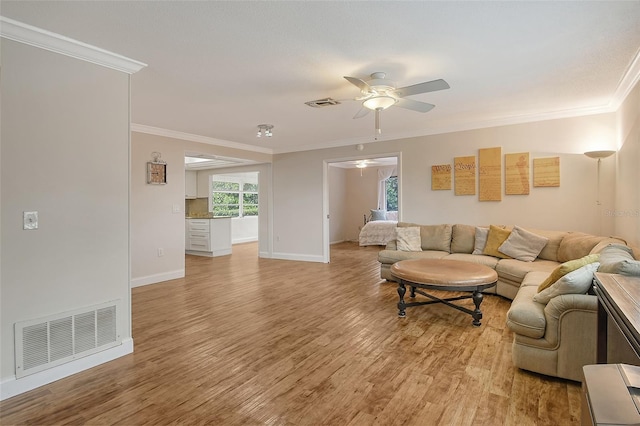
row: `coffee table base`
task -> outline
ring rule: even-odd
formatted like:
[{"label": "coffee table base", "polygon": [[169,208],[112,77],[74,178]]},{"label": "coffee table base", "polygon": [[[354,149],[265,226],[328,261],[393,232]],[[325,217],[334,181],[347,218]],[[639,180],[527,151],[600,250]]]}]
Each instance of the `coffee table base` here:
[{"label": "coffee table base", "polygon": [[[454,297],[442,299],[418,289],[416,287],[428,289],[433,287],[428,285],[413,283],[400,279],[398,285],[399,302],[398,303],[399,317],[406,317],[406,308],[416,306],[427,305],[437,303],[442,303],[472,316],[473,320],[472,324],[475,326],[481,326],[482,313],[480,308],[483,298],[482,289],[489,287],[486,285],[478,285],[470,294]],[[415,298],[417,293],[431,299],[430,301],[418,302],[413,302],[405,303],[404,298],[407,284],[411,287],[410,297]],[[470,298],[474,301],[475,309],[471,310],[465,307],[450,302],[454,301],[461,300]],[[441,286],[437,286],[437,290],[460,291],[460,288],[449,288]],[[494,282],[491,286],[495,285]]]}]

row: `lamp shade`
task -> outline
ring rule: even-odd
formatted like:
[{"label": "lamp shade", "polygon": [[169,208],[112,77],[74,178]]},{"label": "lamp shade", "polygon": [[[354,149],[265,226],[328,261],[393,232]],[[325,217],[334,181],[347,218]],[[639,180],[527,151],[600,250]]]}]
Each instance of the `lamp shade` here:
[{"label": "lamp shade", "polygon": [[584,154],[589,157],[595,159],[599,159],[606,158],[614,154],[615,154],[616,151],[612,150],[601,150],[597,151],[593,151],[585,152]]},{"label": "lamp shade", "polygon": [[376,96],[366,100],[363,102],[363,106],[369,109],[374,110],[381,109],[385,109],[395,104],[397,101],[396,99],[390,96],[384,95],[379,95],[381,96]]}]

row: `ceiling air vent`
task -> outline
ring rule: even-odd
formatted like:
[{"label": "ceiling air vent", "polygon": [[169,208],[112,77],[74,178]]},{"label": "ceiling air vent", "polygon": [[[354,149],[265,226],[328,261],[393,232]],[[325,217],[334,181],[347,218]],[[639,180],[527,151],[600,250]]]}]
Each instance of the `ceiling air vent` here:
[{"label": "ceiling air vent", "polygon": [[322,99],[305,102],[305,104],[311,107],[317,108],[335,105],[339,105],[341,103],[340,102],[331,98],[326,98]]}]

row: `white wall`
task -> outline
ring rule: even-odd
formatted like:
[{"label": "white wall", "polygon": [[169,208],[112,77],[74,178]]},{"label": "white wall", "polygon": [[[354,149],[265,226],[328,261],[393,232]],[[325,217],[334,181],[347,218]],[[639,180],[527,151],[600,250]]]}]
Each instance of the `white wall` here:
[{"label": "white wall", "polygon": [[[134,132],[132,136],[131,183],[131,230],[132,264],[132,287],[177,278],[184,277],[185,233],[185,218],[184,207],[185,187],[184,148],[171,139]],[[161,152],[163,161],[167,162],[167,185],[146,184],[146,163],[152,160],[151,152]],[[164,256],[158,256],[158,248],[163,250]],[[176,205],[178,210],[173,212]]]},{"label": "white wall", "polygon": [[323,251],[323,226],[325,222],[323,208],[323,198],[324,158],[338,158],[342,156],[331,155],[335,150],[322,150],[274,155],[273,168],[273,257],[283,259],[323,262],[325,258]]},{"label": "white wall", "polygon": [[246,216],[242,217],[235,217],[231,219],[231,230],[232,244],[238,244],[259,241],[259,216]]},{"label": "white wall", "polygon": [[634,245],[640,247],[640,82],[623,103],[618,114],[618,136],[617,140],[620,150],[616,156],[616,170],[615,205],[603,205],[602,217],[606,227],[614,229],[614,234],[624,236]]},{"label": "white wall", "polygon": [[[131,137],[132,145],[131,171],[132,175],[131,196],[131,248],[132,286],[151,284],[184,276],[185,202],[185,177],[184,160],[185,152],[195,152],[205,154],[242,158],[262,163],[268,163],[271,159],[270,155],[217,146],[138,132],[133,132]],[[260,172],[259,181],[261,191],[270,192],[270,164],[256,164],[238,168],[215,169],[215,173],[211,171],[198,171],[198,188],[208,188],[208,175],[239,170]],[[168,177],[166,185],[146,185],[146,162],[150,160],[153,151],[161,152],[163,160],[167,162]],[[261,241],[259,249],[262,257],[267,257],[270,252],[269,229],[269,208],[268,197],[260,197],[260,220],[265,222],[264,226],[260,223]],[[158,248],[162,248],[165,253],[162,257],[158,257]],[[174,213],[173,206],[178,206],[179,211]],[[268,199],[263,204],[263,198]]]},{"label": "white wall", "polygon": [[333,166],[329,166],[328,173],[329,196],[330,234],[330,241],[332,244],[348,240],[347,234],[346,223],[348,216],[346,212],[348,202],[347,193],[347,185],[346,177],[349,170],[342,168]]},{"label": "white wall", "polygon": [[347,204],[346,222],[347,234],[352,241],[357,241],[359,236],[359,232],[364,223],[364,216],[369,217],[371,209],[376,209],[378,202],[378,167],[368,167],[363,169],[349,169],[347,175]]},{"label": "white wall", "polygon": [[[26,380],[31,386],[38,381],[31,376],[15,381],[14,323],[69,311],[119,299],[118,332],[131,349],[129,270],[129,75],[48,51],[2,39],[1,76],[1,209],[0,348],[0,375],[3,393],[19,389]],[[22,229],[23,211],[39,211],[39,229],[28,231]],[[61,367],[69,375],[83,363],[74,361]]]},{"label": "white wall", "polygon": [[[423,223],[513,224],[544,229],[572,230],[600,234],[613,234],[613,224],[601,223],[600,211],[596,205],[596,162],[582,154],[586,151],[597,149],[611,149],[616,143],[616,113],[609,113],[452,133],[392,141],[365,144],[364,156],[398,151],[403,155],[400,167],[400,207],[405,221]],[[340,148],[274,155],[274,256],[319,261],[323,260],[323,222],[322,163],[328,159],[354,157],[355,147]],[[523,196],[503,195],[501,202],[479,202],[477,196],[455,196],[452,191],[431,191],[431,165],[451,163],[456,156],[477,155],[479,148],[502,147],[502,153],[530,152],[531,159],[554,156],[560,157],[561,171],[561,185],[556,188],[531,188],[530,195]],[[602,165],[602,183],[615,182],[613,159],[606,159]],[[611,205],[615,203],[613,191],[601,191],[601,205]]]}]

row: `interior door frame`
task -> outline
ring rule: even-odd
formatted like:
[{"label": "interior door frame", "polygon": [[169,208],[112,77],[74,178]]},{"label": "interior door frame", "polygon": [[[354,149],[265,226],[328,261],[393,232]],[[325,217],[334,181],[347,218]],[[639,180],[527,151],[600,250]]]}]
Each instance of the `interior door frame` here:
[{"label": "interior door frame", "polygon": [[323,263],[330,263],[330,219],[329,215],[330,209],[329,203],[330,193],[328,178],[330,164],[358,160],[362,160],[389,157],[397,157],[398,194],[398,221],[401,221],[402,213],[402,152],[393,152],[391,153],[363,154],[354,156],[329,159],[324,159],[323,164],[323,234],[322,238],[323,242]]}]

